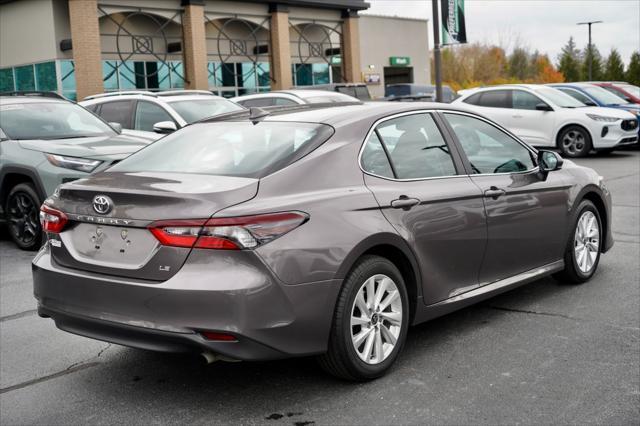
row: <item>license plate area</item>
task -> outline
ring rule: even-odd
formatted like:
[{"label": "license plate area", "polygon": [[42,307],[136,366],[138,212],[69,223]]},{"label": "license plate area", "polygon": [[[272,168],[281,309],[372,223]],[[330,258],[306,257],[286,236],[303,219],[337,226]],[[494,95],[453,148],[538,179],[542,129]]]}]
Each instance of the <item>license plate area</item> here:
[{"label": "license plate area", "polygon": [[159,247],[159,243],[147,229],[122,227],[97,224],[79,223],[72,228],[60,234],[60,239],[69,253],[76,261],[89,264],[115,268],[130,269],[141,269],[154,256]]}]

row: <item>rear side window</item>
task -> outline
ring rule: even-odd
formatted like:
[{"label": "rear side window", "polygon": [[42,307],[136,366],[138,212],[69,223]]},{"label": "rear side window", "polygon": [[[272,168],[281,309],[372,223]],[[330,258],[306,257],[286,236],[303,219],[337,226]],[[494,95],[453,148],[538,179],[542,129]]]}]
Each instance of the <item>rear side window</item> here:
[{"label": "rear side window", "polygon": [[312,151],[330,138],[333,133],[333,128],[325,124],[285,122],[262,122],[258,123],[226,121],[222,122],[193,124],[163,138],[141,150],[109,169],[115,172],[154,172],[202,174],[256,178],[260,178],[279,170],[296,161]]},{"label": "rear side window", "polygon": [[480,93],[480,99],[478,105],[485,107],[504,108],[511,108],[509,97],[509,90],[493,90],[491,91],[487,91]]},{"label": "rear side window", "polygon": [[464,100],[463,101],[463,102],[474,105],[480,105],[480,98],[482,94],[483,93],[477,93],[473,95],[472,95]]},{"label": "rear side window", "polygon": [[375,132],[373,132],[367,141],[363,150],[361,158],[361,163],[364,171],[382,177],[393,178],[394,175],[387,156],[380,140]]},{"label": "rear side window", "polygon": [[[364,170],[380,176],[389,177],[390,170],[396,179],[417,179],[456,175],[455,166],[448,147],[434,120],[430,114],[422,113],[391,119],[380,124],[376,129],[378,138],[370,137],[363,151],[362,158],[362,165]],[[377,147],[378,142],[383,144],[390,161],[389,170],[384,167],[380,151]],[[372,172],[374,168],[383,173]]]},{"label": "rear side window", "polygon": [[115,122],[120,124],[124,129],[131,129],[131,122],[130,118],[132,114],[131,111],[131,101],[116,101],[112,102],[106,102],[101,105],[99,115],[107,122]]},{"label": "rear side window", "polygon": [[294,106],[298,104],[294,101],[290,99],[284,98],[275,98],[275,105],[278,106]]}]

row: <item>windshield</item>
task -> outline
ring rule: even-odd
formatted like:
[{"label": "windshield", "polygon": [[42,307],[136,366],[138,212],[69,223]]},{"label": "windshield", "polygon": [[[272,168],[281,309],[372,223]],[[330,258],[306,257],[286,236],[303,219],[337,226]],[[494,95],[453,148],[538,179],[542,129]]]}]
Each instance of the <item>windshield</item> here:
[{"label": "windshield", "polygon": [[545,88],[537,88],[533,91],[541,95],[556,106],[563,108],[577,108],[586,106],[585,104],[562,92],[556,89],[547,87]]},{"label": "windshield", "polygon": [[19,140],[28,140],[39,139],[48,140],[110,135],[116,134],[114,130],[100,119],[80,106],[65,102],[47,102],[37,103],[0,103],[0,126],[4,132],[10,139]]},{"label": "windshield", "polygon": [[176,101],[170,102],[170,104],[176,111],[187,123],[191,123],[210,117],[226,113],[244,109],[244,108],[229,100],[221,98],[212,98],[208,99],[199,99]]},{"label": "windshield", "polygon": [[108,170],[115,172],[155,172],[204,174],[241,177],[260,178],[283,168],[307,154],[325,142],[333,133],[333,127],[322,124],[287,122],[260,122],[254,125],[250,122],[230,122],[200,123],[188,126],[161,139],[124,160]]},{"label": "windshield", "polygon": [[635,97],[640,97],[640,87],[632,85],[623,84],[618,86]]},{"label": "windshield", "polygon": [[588,94],[601,104],[610,105],[617,105],[625,104],[629,103],[622,98],[600,87],[596,86],[585,86],[581,88]]}]

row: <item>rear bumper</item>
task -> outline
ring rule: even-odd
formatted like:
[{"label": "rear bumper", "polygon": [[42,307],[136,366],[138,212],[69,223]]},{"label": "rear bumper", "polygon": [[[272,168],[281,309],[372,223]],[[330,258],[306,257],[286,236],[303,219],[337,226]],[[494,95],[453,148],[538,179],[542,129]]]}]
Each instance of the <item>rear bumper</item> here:
[{"label": "rear bumper", "polygon": [[[149,283],[74,270],[58,266],[50,255],[47,243],[33,261],[34,294],[38,302],[38,310],[41,315],[51,317],[60,329],[83,336],[138,348],[169,352],[208,351],[239,360],[264,360],[323,353],[326,349],[335,303],[340,285],[340,280],[334,280],[295,285],[282,285],[254,253],[238,252],[217,261],[210,253],[194,251],[180,271],[170,279],[161,283]],[[238,338],[236,342],[207,341],[198,331],[206,330],[232,334]]]}]

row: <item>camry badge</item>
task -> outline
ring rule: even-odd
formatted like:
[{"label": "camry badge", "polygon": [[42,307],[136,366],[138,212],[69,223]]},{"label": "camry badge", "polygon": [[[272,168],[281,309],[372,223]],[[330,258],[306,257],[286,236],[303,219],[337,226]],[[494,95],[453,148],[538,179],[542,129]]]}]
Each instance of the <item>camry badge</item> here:
[{"label": "camry badge", "polygon": [[107,214],[112,210],[113,204],[109,197],[102,195],[96,195],[93,199],[93,208],[97,213],[102,214]]}]

